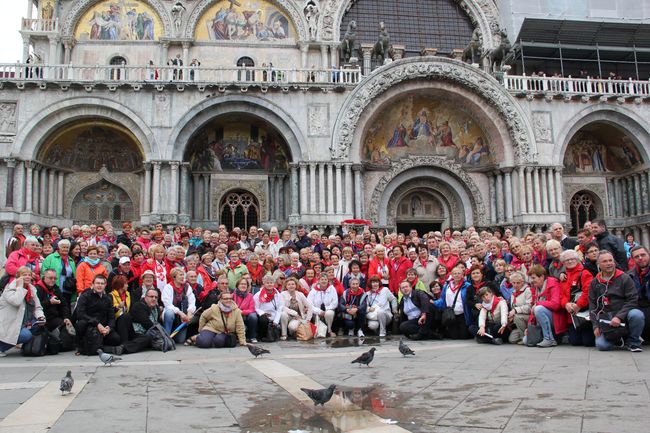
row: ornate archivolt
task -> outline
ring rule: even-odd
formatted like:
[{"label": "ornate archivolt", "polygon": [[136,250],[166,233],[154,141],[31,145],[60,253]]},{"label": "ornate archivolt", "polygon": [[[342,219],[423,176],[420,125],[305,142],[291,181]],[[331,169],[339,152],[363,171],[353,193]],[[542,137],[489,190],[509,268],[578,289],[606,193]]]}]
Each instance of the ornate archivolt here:
[{"label": "ornate archivolt", "polygon": [[[279,8],[284,11],[291,20],[298,34],[298,40],[305,41],[309,40],[309,31],[305,16],[301,8],[302,2],[298,1],[284,0],[265,0],[274,4]],[[204,14],[213,4],[222,0],[200,0],[193,8],[190,12],[185,27],[184,38],[193,39],[195,34],[196,28]],[[190,4],[185,6],[189,8]]]},{"label": "ornate archivolt", "polygon": [[373,100],[389,89],[404,82],[416,79],[427,79],[452,82],[465,88],[479,96],[499,113],[507,127],[512,141],[515,163],[528,163],[534,161],[537,153],[532,126],[522,109],[510,94],[490,75],[461,61],[438,57],[425,59],[421,58],[409,58],[396,61],[375,71],[355,88],[345,100],[337,118],[330,150],[332,159],[356,159],[355,155],[351,156],[350,152],[360,117]]},{"label": "ornate archivolt", "polygon": [[441,217],[449,220],[452,227],[463,225],[464,217],[464,210],[460,207],[458,198],[454,191],[449,188],[449,185],[431,179],[419,178],[414,180],[405,182],[393,192],[387,210],[387,226],[394,226],[396,223],[398,207],[402,201],[407,195],[415,190],[423,190],[432,195],[441,205],[443,213],[448,211],[448,215],[443,214]]},{"label": "ornate archivolt", "polygon": [[[68,11],[62,24],[62,38],[73,38],[75,30],[80,19],[89,8],[98,2],[98,0],[75,0]],[[173,29],[168,9],[160,0],[139,0],[150,5],[155,10],[163,24],[163,37],[173,37]]]},{"label": "ornate archivolt", "polygon": [[[498,43],[499,39],[494,36],[498,33],[500,27],[498,10],[493,0],[455,0],[459,5],[467,14],[475,27],[479,29],[482,35],[484,48],[492,48]],[[345,14],[356,0],[327,0],[321,4],[321,26],[320,31],[321,39],[325,41],[334,41],[338,42],[340,39],[339,29],[343,18]]]}]

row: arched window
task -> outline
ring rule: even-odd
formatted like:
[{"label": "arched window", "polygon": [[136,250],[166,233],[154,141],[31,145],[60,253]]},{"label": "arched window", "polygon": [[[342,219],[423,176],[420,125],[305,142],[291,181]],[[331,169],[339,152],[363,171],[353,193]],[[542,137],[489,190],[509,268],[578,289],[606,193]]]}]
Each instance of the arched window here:
[{"label": "arched window", "polygon": [[580,191],[573,196],[570,203],[570,214],[572,226],[571,235],[577,235],[577,231],[582,228],[587,221],[592,221],[598,217],[595,204],[594,198],[591,193],[584,191]]},{"label": "arched window", "polygon": [[104,180],[83,189],[74,199],[72,205],[72,218],[76,224],[83,224],[96,223],[103,220],[110,220],[116,223],[130,220],[134,218],[134,208],[133,203],[127,193],[121,188]]},{"label": "arched window", "polygon": [[223,200],[221,206],[221,223],[225,225],[229,231],[236,227],[247,230],[251,226],[257,226],[259,221],[259,207],[257,199],[251,193],[242,190],[229,193]]},{"label": "arched window", "polygon": [[[243,71],[238,71],[238,81],[255,81],[255,71],[251,70],[247,70]],[[237,68],[254,68],[255,64],[253,60],[249,57],[244,56],[237,60]]]},{"label": "arched window", "polygon": [[125,58],[121,56],[116,56],[110,59],[110,65],[115,67],[110,69],[110,74],[109,79],[118,81],[127,79],[126,68],[127,62]]}]

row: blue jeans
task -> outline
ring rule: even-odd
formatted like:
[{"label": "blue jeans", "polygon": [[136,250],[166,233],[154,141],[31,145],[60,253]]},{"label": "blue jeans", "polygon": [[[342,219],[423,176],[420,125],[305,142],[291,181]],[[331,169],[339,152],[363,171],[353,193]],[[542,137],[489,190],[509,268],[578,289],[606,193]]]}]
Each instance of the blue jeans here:
[{"label": "blue jeans", "polygon": [[[645,325],[645,317],[642,311],[638,309],[630,309],[624,322],[628,328],[628,332],[629,334],[627,344],[630,346],[641,346],[641,341],[640,337]],[[607,351],[617,347],[617,344],[606,340],[604,336],[602,335],[596,338],[596,347],[601,351]]]},{"label": "blue jeans", "polygon": [[[20,331],[16,345],[17,344],[23,344],[27,342],[32,339],[32,334],[31,330],[23,327]],[[4,352],[16,346],[11,344],[3,342],[0,342],[0,352]]]},{"label": "blue jeans", "polygon": [[[163,314],[163,327],[167,333],[171,335],[171,334],[174,329],[174,323],[177,316],[172,310],[165,310]],[[184,342],[187,337],[187,327],[185,327],[173,338],[175,342],[180,343]],[[178,324],[180,326],[180,320]]]},{"label": "blue jeans", "polygon": [[244,319],[246,330],[246,335],[248,339],[257,339],[258,316],[256,312],[254,312],[247,315]]},{"label": "blue jeans", "polygon": [[537,322],[541,328],[544,340],[550,340],[555,341],[552,328],[553,320],[553,315],[552,311],[545,307],[537,305],[539,306],[535,306],[533,311]]}]

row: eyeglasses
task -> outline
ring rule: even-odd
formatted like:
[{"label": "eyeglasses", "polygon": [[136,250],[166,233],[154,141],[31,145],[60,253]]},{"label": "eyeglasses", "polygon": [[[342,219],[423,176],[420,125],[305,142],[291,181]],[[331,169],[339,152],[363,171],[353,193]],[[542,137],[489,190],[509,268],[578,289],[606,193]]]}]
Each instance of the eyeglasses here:
[{"label": "eyeglasses", "polygon": [[230,298],[223,298],[222,296],[221,300],[224,301],[232,301],[232,298],[228,297]]}]

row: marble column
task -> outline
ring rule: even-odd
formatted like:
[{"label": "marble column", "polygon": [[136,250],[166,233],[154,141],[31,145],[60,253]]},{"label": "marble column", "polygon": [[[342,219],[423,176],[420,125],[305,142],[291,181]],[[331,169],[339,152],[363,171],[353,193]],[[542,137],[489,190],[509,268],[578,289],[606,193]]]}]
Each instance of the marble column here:
[{"label": "marble column", "polygon": [[541,198],[540,189],[539,168],[533,168],[533,187],[535,202],[535,213],[541,213],[542,211]]},{"label": "marble column", "polygon": [[496,192],[495,197],[497,205],[496,209],[497,211],[497,222],[500,223],[504,222],[504,215],[505,211],[504,200],[503,175],[500,171],[494,173],[496,182],[495,191]]},{"label": "marble column", "polygon": [[7,158],[4,160],[7,166],[6,191],[5,202],[4,204],[7,208],[12,209],[15,203],[14,194],[15,171],[17,161],[13,158]]},{"label": "marble column", "polygon": [[171,175],[171,188],[170,195],[171,193],[170,208],[170,214],[177,215],[179,211],[179,170],[180,162],[176,161],[170,161]]},{"label": "marble column", "polygon": [[535,213],[534,201],[534,197],[535,193],[532,179],[531,174],[533,170],[531,167],[525,167],[525,182],[526,186],[525,186],[527,206],[527,213]]},{"label": "marble column", "polygon": [[621,188],[620,183],[620,179],[616,178],[612,178],[612,183],[615,191],[614,198],[614,210],[612,213],[613,216],[618,217],[622,217],[623,215],[622,209]]},{"label": "marble column", "polygon": [[335,192],[334,175],[334,165],[335,164],[331,163],[326,166],[328,167],[327,174],[327,191],[328,195],[327,200],[327,214],[335,214],[334,201]]},{"label": "marble column", "polygon": [[33,169],[34,163],[29,161],[25,161],[26,172],[25,183],[25,211],[30,214],[33,210]]},{"label": "marble column", "polygon": [[204,220],[210,220],[210,186],[211,178],[210,174],[203,174],[203,214]]},{"label": "marble column", "polygon": [[344,168],[345,174],[345,214],[351,215],[353,213],[352,204],[352,198],[354,190],[352,179],[351,164],[345,164]]},{"label": "marble column", "polygon": [[304,215],[308,213],[307,180],[307,166],[303,163],[299,164],[300,176],[300,214]]},{"label": "marble column", "polygon": [[547,168],[546,173],[548,189],[549,199],[548,197],[549,205],[549,213],[557,213],[557,207],[556,192],[555,183],[554,168]]},{"label": "marble column", "polygon": [[161,161],[152,161],[153,170],[152,191],[152,214],[160,214],[160,201],[161,167]]},{"label": "marble column", "polygon": [[517,169],[518,192],[519,206],[519,211],[521,215],[527,214],[526,201],[526,197],[528,193],[526,189],[525,174],[525,170],[523,166],[519,166]]},{"label": "marble column", "polygon": [[565,208],[563,194],[563,186],[562,173],[563,167],[556,167],[554,171],[555,183],[554,181],[555,187],[556,209],[558,213],[565,213]]},{"label": "marble column", "polygon": [[309,69],[308,60],[309,43],[303,42],[299,42],[299,47],[301,54],[301,68],[304,69]]},{"label": "marble column", "polygon": [[145,214],[149,214],[151,211],[151,172],[152,170],[151,163],[147,162],[144,165],[144,190],[143,209],[140,211]]},{"label": "marble column", "polygon": [[181,167],[180,192],[180,210],[179,214],[185,216],[184,220],[188,218],[191,213],[189,202],[189,164],[185,163],[182,163]]},{"label": "marble column", "polygon": [[328,46],[324,44],[320,46],[321,54],[321,63],[320,65],[322,69],[327,69],[328,67]]},{"label": "marble column", "polygon": [[358,219],[362,218],[362,206],[363,202],[362,193],[362,180],[361,165],[355,165],[352,167],[354,175],[354,205],[355,203],[354,217]]},{"label": "marble column", "polygon": [[497,205],[496,188],[495,184],[496,180],[494,176],[491,173],[486,176],[488,176],[488,180],[490,203],[490,220],[492,225],[495,225],[497,222]]},{"label": "marble column", "polygon": [[309,187],[310,194],[309,201],[310,205],[309,209],[309,213],[314,214],[318,214],[317,205],[317,199],[316,176],[316,167],[317,167],[316,163],[309,163],[309,179],[310,189]]},{"label": "marble column", "polygon": [[326,200],[327,190],[325,186],[325,176],[326,164],[321,162],[318,166],[318,178],[319,204],[318,211],[322,214],[326,213]]},{"label": "marble column", "polygon": [[40,183],[40,168],[38,164],[32,164],[33,168],[32,173],[32,192],[31,196],[32,200],[32,210],[35,214],[39,214],[39,205]]},{"label": "marble column", "polygon": [[650,244],[650,226],[647,225],[643,225],[640,227],[641,231],[641,239],[639,240],[640,244],[646,247],[647,249]]},{"label": "marble column", "polygon": [[614,216],[615,214],[615,206],[614,208],[615,199],[614,194],[615,196],[615,190],[614,186],[613,181],[612,179],[607,179],[606,182],[606,193],[608,200],[608,215],[610,216]]},{"label": "marble column", "polygon": [[540,185],[542,205],[542,213],[549,213],[548,198],[548,187],[547,180],[546,169],[542,168],[539,169],[540,173]]},{"label": "marble column", "polygon": [[646,213],[650,213],[650,170],[649,170],[644,173],[646,177],[642,177],[644,188],[642,188],[643,193],[644,191],[644,195],[646,198],[646,204],[645,211]]},{"label": "marble column", "polygon": [[335,163],[336,181],[336,213],[339,214],[343,213],[343,199],[342,182],[342,178],[341,163]]},{"label": "marble column", "polygon": [[513,167],[510,172],[511,178],[512,199],[513,217],[513,222],[516,215],[521,215],[520,202],[519,195],[520,195],[518,174],[517,169]]},{"label": "marble column", "polygon": [[282,198],[284,190],[283,185],[284,180],[282,175],[278,175],[276,178],[275,202],[276,212],[276,220],[280,221],[284,219],[283,217],[282,204]]},{"label": "marble column", "polygon": [[372,53],[374,48],[374,44],[361,44],[361,49],[363,57],[363,74],[367,76],[371,74],[372,68]]},{"label": "marble column", "polygon": [[202,202],[201,185],[201,175],[197,174],[193,174],[192,178],[193,182],[193,218],[197,220],[201,220],[203,216]]},{"label": "marble column", "polygon": [[24,34],[22,35],[23,41],[23,58],[21,62],[26,63],[29,57],[30,47],[30,38],[28,35]]},{"label": "marble column", "polygon": [[276,200],[275,199],[276,190],[275,189],[275,183],[276,179],[275,175],[269,175],[268,180],[268,193],[269,191],[268,198],[269,196],[268,203],[268,207],[269,207],[268,211],[269,219],[274,221],[277,220],[277,209],[275,205]]},{"label": "marble column", "polygon": [[[160,55],[161,57],[159,61],[159,65],[166,65],[167,62],[169,58],[169,42],[165,41],[161,42],[161,46]],[[163,80],[167,78],[165,75],[168,72],[164,72],[160,79]]]},{"label": "marble column", "polygon": [[337,68],[338,66],[339,57],[338,52],[338,47],[335,43],[334,45],[330,45],[330,62],[329,66],[333,68]]},{"label": "marble column", "polygon": [[[189,57],[189,51],[191,43],[187,41],[183,41],[181,45],[182,45],[182,51],[183,65],[187,67],[190,63],[191,61]],[[189,75],[187,76],[186,77],[184,73],[183,77],[185,80],[189,80]]]},{"label": "marble column", "polygon": [[57,185],[57,213],[56,213],[58,217],[63,217],[64,211],[64,185],[65,173],[60,171],[58,174]]},{"label": "marble column", "polygon": [[505,208],[505,216],[506,222],[512,222],[513,218],[513,194],[511,173],[511,169],[509,167],[504,173],[504,186]]},{"label": "marble column", "polygon": [[299,184],[298,175],[298,168],[296,164],[291,164],[290,168],[291,198],[291,215],[297,218],[299,211],[299,189],[298,182]]},{"label": "marble column", "polygon": [[42,216],[47,214],[47,193],[48,173],[49,169],[41,168],[40,178],[39,205],[39,212]]},{"label": "marble column", "polygon": [[641,214],[648,214],[648,203],[649,199],[648,195],[647,172],[642,172],[639,176],[640,187],[641,199]]},{"label": "marble column", "polygon": [[[49,42],[49,51],[47,61],[50,65],[55,65],[60,63],[57,57],[59,37],[55,36],[48,36]],[[52,79],[57,78],[53,76],[45,77]]]},{"label": "marble column", "polygon": [[23,161],[16,161],[16,164],[14,174],[14,189],[13,200],[14,210],[17,212],[22,212],[24,209],[24,184],[25,174],[24,165]]},{"label": "marble column", "polygon": [[641,215],[643,212],[643,208],[641,200],[642,195],[641,186],[641,175],[637,173],[634,177],[634,198],[636,215]]},{"label": "marble column", "polygon": [[55,192],[56,174],[53,168],[49,170],[48,189],[47,212],[47,216],[55,216],[56,211],[55,204]]},{"label": "marble column", "polygon": [[620,190],[624,193],[621,194],[623,215],[626,217],[631,216],[629,197],[630,190],[631,190],[629,182],[629,178],[620,179],[622,189]]},{"label": "marble column", "polygon": [[621,178],[616,179],[618,195],[617,193],[619,217],[625,217],[627,208],[626,201],[626,196],[625,181]]}]

